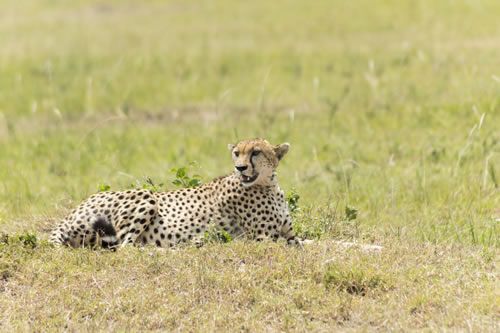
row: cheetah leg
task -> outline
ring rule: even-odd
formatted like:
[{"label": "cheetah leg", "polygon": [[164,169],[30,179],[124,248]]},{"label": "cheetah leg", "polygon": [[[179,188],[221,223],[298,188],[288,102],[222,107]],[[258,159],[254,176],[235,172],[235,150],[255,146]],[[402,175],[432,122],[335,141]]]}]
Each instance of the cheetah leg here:
[{"label": "cheetah leg", "polygon": [[55,245],[59,246],[68,244],[70,239],[69,238],[66,234],[67,224],[66,220],[64,220],[58,224],[51,232],[51,233],[49,237],[49,242]]},{"label": "cheetah leg", "polygon": [[260,242],[268,241],[272,240],[276,240],[275,239],[269,236],[262,235],[258,235],[260,236],[255,237],[255,241]]},{"label": "cheetah leg", "polygon": [[204,237],[200,236],[198,237],[193,237],[195,238],[191,239],[191,243],[196,247],[199,248],[205,245],[206,241],[205,241]]},{"label": "cheetah leg", "polygon": [[313,241],[312,240],[302,239],[296,236],[292,228],[291,218],[288,216],[286,221],[282,226],[280,234],[280,236],[286,240],[288,245],[302,246],[313,243]]}]

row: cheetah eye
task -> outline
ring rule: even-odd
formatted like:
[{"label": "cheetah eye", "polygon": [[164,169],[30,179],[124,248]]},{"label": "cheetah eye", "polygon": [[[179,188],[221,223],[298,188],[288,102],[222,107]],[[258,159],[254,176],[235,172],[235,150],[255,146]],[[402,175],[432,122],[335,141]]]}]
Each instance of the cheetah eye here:
[{"label": "cheetah eye", "polygon": [[239,152],[238,151],[234,151],[234,156],[237,157],[239,156]]},{"label": "cheetah eye", "polygon": [[261,151],[257,150],[254,150],[252,153],[252,157],[257,156],[259,155]]}]

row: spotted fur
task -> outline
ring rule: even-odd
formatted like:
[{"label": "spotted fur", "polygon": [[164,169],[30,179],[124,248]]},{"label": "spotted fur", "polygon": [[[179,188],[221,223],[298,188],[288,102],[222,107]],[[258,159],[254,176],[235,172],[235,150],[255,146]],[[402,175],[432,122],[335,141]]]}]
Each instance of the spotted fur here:
[{"label": "spotted fur", "polygon": [[242,141],[236,145],[229,145],[235,166],[235,172],[228,176],[221,177],[198,187],[165,192],[152,192],[144,189],[115,192],[111,191],[94,194],[72,211],[52,232],[50,239],[53,243],[77,247],[101,246],[105,248],[112,248],[129,244],[141,245],[146,244],[154,244],[160,247],[172,247],[180,243],[191,242],[202,243],[204,232],[213,228],[226,231],[234,238],[243,237],[259,241],[267,239],[276,240],[283,238],[290,244],[300,243],[294,234],[286,201],[282,190],[278,186],[275,171],[279,162],[288,150],[289,144],[273,146],[264,139]]}]

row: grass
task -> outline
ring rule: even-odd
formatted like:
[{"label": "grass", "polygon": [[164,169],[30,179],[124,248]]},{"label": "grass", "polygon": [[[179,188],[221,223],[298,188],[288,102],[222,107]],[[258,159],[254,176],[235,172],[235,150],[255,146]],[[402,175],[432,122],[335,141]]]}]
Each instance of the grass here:
[{"label": "grass", "polygon": [[[24,2],[0,0],[0,230],[9,236],[0,240],[0,330],[142,330],[286,330],[449,330],[498,331],[500,307],[497,288],[500,153],[499,2],[493,1],[331,1],[300,2],[168,1],[50,1]],[[115,253],[81,250],[55,249],[45,243],[47,230],[82,199],[107,185],[116,190],[152,180],[149,185],[171,190],[179,177],[169,171],[197,162],[189,171],[200,175],[203,182],[232,170],[226,143],[257,135],[275,142],[291,142],[291,150],[279,167],[279,183],[289,193],[299,195],[294,226],[298,233],[318,241],[301,251],[278,244],[256,244],[238,241],[164,252],[147,249],[128,249]],[[384,245],[380,255],[339,247],[333,240],[345,240]]]},{"label": "grass", "polygon": [[149,330],[251,330],[323,330],[329,328],[399,330],[410,328],[468,328],[472,330],[494,330],[497,324],[492,314],[495,310],[495,291],[494,262],[479,249],[472,250],[468,247],[395,242],[386,246],[383,255],[371,255],[355,250],[342,250],[334,243],[326,241],[302,250],[290,248],[280,244],[257,244],[241,242],[162,252],[152,248],[123,250],[117,254],[99,251],[56,249],[43,244],[34,249],[15,243],[1,250],[10,258],[9,276],[4,279],[1,307],[4,312],[3,330],[39,327],[49,330],[64,328],[68,330],[127,330],[137,328]]}]

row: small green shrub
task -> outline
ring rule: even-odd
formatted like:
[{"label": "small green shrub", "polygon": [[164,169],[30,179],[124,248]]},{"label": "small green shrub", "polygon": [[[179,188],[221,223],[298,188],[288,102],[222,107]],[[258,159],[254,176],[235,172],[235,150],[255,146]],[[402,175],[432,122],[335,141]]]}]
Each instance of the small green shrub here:
[{"label": "small green shrub", "polygon": [[292,190],[288,193],[286,197],[286,202],[287,200],[289,210],[291,215],[293,215],[299,211],[300,209],[298,204],[300,197],[300,196],[293,187]]},{"label": "small green shrub", "polygon": [[[175,178],[172,182],[176,186],[184,188],[193,188],[198,186],[202,184],[201,177],[197,174],[190,176],[188,172],[190,167],[196,166],[195,165],[194,161],[188,165],[190,166],[185,166],[177,168],[172,168],[171,171],[174,174]],[[156,183],[153,179],[149,177],[144,177],[146,178],[136,180],[136,181],[128,186],[129,189],[145,189],[149,190],[153,192],[159,192],[164,190],[164,182]],[[97,188],[98,192],[103,192],[111,190],[111,186],[105,183],[100,183]]]},{"label": "small green shrub", "polygon": [[130,184],[129,188],[138,189],[144,189],[149,190],[153,192],[158,192],[162,191],[164,184],[162,183],[156,183],[153,179],[149,177],[146,177],[142,180],[136,180],[135,185],[134,183]]},{"label": "small green shrub", "polygon": [[28,232],[25,232],[27,233],[16,235],[9,235],[5,233],[0,234],[0,245],[12,245],[17,243],[22,245],[23,247],[27,247],[32,249],[38,246],[38,240],[36,235],[32,233]]},{"label": "small green shrub", "polygon": [[38,243],[38,241],[36,235],[28,232],[29,233],[22,234],[18,236],[18,240],[26,247],[34,248],[37,247]]},{"label": "small green shrub", "polygon": [[205,231],[203,239],[204,244],[205,243],[229,243],[233,240],[231,236],[227,231],[214,228],[210,228],[209,230]]},{"label": "small green shrub", "polygon": [[201,185],[201,176],[196,174],[191,176],[188,174],[189,168],[195,166],[195,162],[191,162],[189,166],[186,166],[178,168],[172,168],[171,171],[175,176],[175,179],[171,182],[176,186],[184,188],[193,188]]},{"label": "small green shrub", "polygon": [[105,192],[110,190],[111,189],[110,185],[102,183],[98,185],[98,192]]}]

